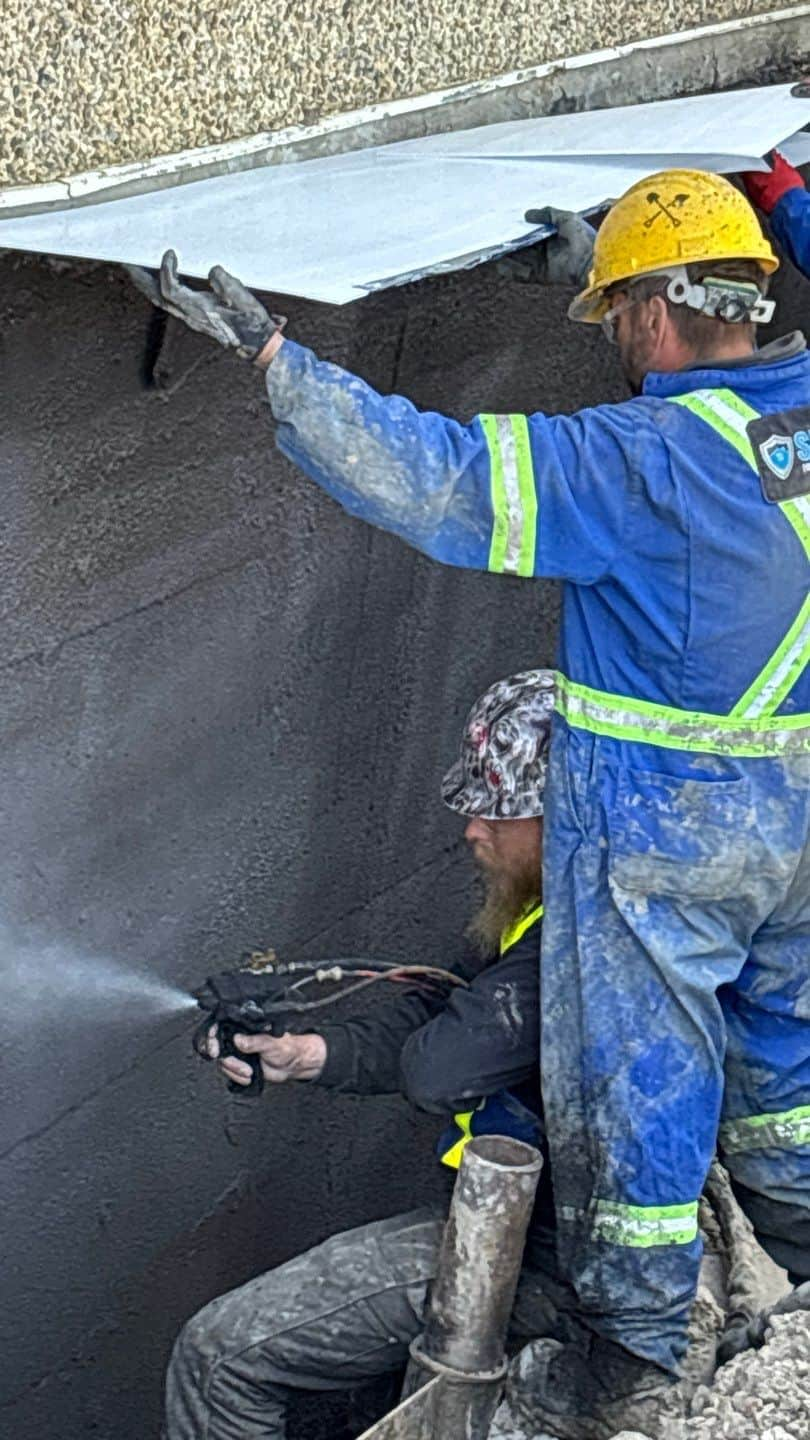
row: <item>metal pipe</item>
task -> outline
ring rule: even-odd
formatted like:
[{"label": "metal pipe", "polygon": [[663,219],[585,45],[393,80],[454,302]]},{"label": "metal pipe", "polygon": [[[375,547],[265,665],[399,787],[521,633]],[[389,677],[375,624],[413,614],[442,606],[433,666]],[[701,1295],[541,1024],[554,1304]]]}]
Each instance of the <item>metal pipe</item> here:
[{"label": "metal pipe", "polygon": [[409,1396],[434,1375],[442,1375],[447,1383],[436,1388],[432,1409],[432,1434],[462,1440],[484,1440],[496,1407],[506,1371],[505,1339],[520,1272],[527,1229],[543,1160],[535,1148],[507,1136],[478,1136],[465,1147],[441,1246],[436,1279],[430,1292],[423,1334],[414,1342],[402,1397]]}]

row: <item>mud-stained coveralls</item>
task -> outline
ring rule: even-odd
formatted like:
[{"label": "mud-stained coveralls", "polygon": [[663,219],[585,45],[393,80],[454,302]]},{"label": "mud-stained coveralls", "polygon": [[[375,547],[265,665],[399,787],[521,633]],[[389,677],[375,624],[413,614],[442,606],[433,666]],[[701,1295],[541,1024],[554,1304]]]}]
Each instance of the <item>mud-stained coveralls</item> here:
[{"label": "mud-stained coveralls", "polygon": [[771,221],[775,235],[797,268],[810,278],[810,192],[798,186],[787,191],[780,199],[771,212]]},{"label": "mud-stained coveralls", "polygon": [[[194,1316],[178,1337],[167,1376],[165,1440],[247,1440],[251,1437],[283,1437],[291,1392],[348,1389],[406,1367],[409,1343],[420,1333],[427,1286],[434,1273],[447,1208],[437,1204],[345,1232],[210,1303]],[[511,1133],[542,1145],[537,1064],[539,991],[536,961],[541,911],[538,907],[505,934],[499,959],[487,966],[473,956],[453,968],[472,985],[443,998],[403,990],[379,1012],[319,1028],[328,1045],[325,1067],[314,1083],[338,1093],[370,1095],[404,1091],[424,1110],[453,1118],[436,1147],[452,1173],[469,1133]],[[548,1172],[541,1179],[510,1329],[512,1344],[545,1335],[567,1340],[578,1334],[577,1320],[564,1314],[574,1298],[553,1281],[549,1236],[553,1221]]]},{"label": "mud-stained coveralls", "polygon": [[480,415],[466,425],[377,393],[363,382],[286,340],[269,369],[267,383],[281,450],[353,514],[384,527],[444,564],[564,581],[559,683],[544,849],[546,909],[542,971],[542,1087],[555,1190],[559,1261],[592,1325],[639,1355],[673,1371],[681,1358],[700,1257],[696,1204],[717,1140],[762,1237],[794,1272],[810,1276],[810,638],[810,357],[797,333],[738,363],[648,376],[640,397],[563,416]]}]

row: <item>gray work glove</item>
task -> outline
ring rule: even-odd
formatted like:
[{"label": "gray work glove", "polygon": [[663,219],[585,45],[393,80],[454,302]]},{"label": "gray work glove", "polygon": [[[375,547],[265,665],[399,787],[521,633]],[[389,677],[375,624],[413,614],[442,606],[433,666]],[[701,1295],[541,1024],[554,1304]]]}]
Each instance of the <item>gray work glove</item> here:
[{"label": "gray work glove", "polygon": [[286,318],[269,314],[250,291],[220,266],[213,267],[209,273],[210,290],[194,290],[180,283],[177,277],[177,256],[173,250],[166,250],[158,273],[138,266],[125,266],[137,289],[156,306],[246,359],[255,360],[270,338],[286,324]]},{"label": "gray work glove", "polygon": [[556,233],[532,246],[514,253],[500,262],[499,269],[507,277],[522,283],[545,285],[584,287],[592,264],[595,230],[581,215],[549,206],[527,211],[524,218],[528,224],[555,226]]},{"label": "gray work glove", "polygon": [[577,1342],[563,1344],[547,1338],[530,1342],[511,1363],[505,1394],[514,1420],[529,1435],[549,1432],[563,1440],[610,1440],[623,1428],[641,1429],[647,1435],[665,1436],[669,1421],[683,1413],[683,1403],[675,1378],[608,1340],[583,1334]]},{"label": "gray work glove", "polygon": [[737,1355],[746,1350],[760,1348],[764,1343],[769,1325],[773,1316],[810,1310],[810,1281],[799,1286],[768,1310],[761,1312],[748,1321],[743,1317],[726,1329],[718,1345],[717,1358],[718,1366],[722,1366]]}]

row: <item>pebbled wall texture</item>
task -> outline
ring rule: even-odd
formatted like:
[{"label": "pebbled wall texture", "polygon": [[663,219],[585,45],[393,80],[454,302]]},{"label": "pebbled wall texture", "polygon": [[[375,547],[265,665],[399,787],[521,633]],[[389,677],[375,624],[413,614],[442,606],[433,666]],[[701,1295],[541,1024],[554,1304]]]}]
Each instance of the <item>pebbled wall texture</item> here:
[{"label": "pebbled wall texture", "polygon": [[[155,355],[153,314],[122,272],[103,266],[73,267],[7,255],[0,258],[0,495],[0,724],[0,970],[0,1062],[4,1073],[0,1149],[4,1269],[0,1330],[0,1433],[21,1440],[140,1440],[157,1434],[163,1368],[174,1333],[203,1301],[335,1230],[415,1204],[444,1185],[431,1151],[438,1127],[397,1100],[352,1101],[301,1088],[270,1091],[261,1103],[232,1100],[190,1049],[187,1021],[154,1013],[138,991],[139,976],[190,987],[257,944],[308,957],[371,951],[395,957],[452,960],[471,901],[461,822],[441,805],[437,790],[470,702],[493,677],[552,658],[557,602],[553,587],[443,569],[344,514],[275,452],[261,377],[181,326],[169,333],[158,363],[165,389],[143,388],[143,367]],[[291,309],[290,333],[383,386],[467,418],[484,406],[575,405],[622,391],[598,342],[565,329],[563,296],[551,303],[500,281],[490,267],[335,308],[302,303]]]},{"label": "pebbled wall texture", "polygon": [[[118,269],[6,256],[0,257],[0,576],[0,968],[4,976],[0,1016],[3,1302],[0,1306],[0,1432],[17,1440],[142,1440],[157,1433],[163,1370],[174,1333],[202,1302],[334,1231],[421,1202],[442,1184],[431,1153],[437,1126],[394,1098],[353,1102],[299,1086],[270,1091],[260,1103],[232,1100],[190,1049],[186,1020],[153,1010],[139,987],[156,979],[188,989],[256,944],[310,957],[370,951],[398,958],[452,960],[472,900],[459,820],[441,807],[437,791],[469,703],[492,678],[553,658],[558,598],[552,585],[446,570],[344,514],[276,453],[260,377],[182,327],[167,330],[159,355],[154,315]],[[377,384],[465,420],[478,410],[571,409],[625,395],[602,337],[564,321],[567,296],[511,285],[486,266],[335,308],[300,302],[291,309],[290,333]],[[810,288],[786,266],[776,283],[779,329],[810,324]],[[339,1440],[340,1419],[323,1420],[323,1407],[298,1434]]]},{"label": "pebbled wall texture", "polygon": [[315,120],[375,102],[412,96],[595,49],[773,9],[772,0],[677,0],[563,0],[551,6],[544,0],[483,0],[461,6],[451,0],[303,0],[192,0],[180,6],[163,0],[81,0],[3,0],[3,62],[0,72],[0,185],[41,182],[112,163],[145,160],[159,154]]}]

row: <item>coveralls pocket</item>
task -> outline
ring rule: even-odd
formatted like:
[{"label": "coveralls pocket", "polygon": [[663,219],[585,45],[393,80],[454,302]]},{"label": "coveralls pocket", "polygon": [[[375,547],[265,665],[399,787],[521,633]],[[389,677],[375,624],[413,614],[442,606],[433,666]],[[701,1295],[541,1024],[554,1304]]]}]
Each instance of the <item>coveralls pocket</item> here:
[{"label": "coveralls pocket", "polygon": [[723,780],[685,779],[654,772],[624,769],[619,774],[608,830],[608,871],[610,887],[641,896],[659,896],[684,900],[719,901],[728,898],[740,883],[745,866],[744,834],[751,805],[747,780]]}]

